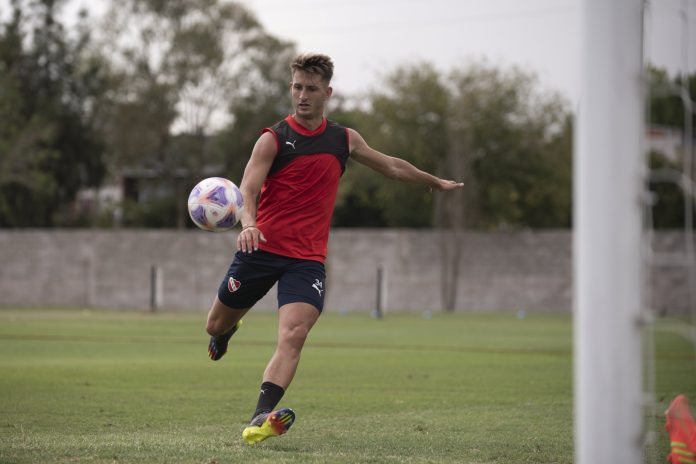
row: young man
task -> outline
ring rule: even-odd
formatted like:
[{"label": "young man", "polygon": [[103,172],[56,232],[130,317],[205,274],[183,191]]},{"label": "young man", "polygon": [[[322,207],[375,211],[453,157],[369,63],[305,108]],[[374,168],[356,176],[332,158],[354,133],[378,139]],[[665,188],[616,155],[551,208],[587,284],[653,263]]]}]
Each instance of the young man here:
[{"label": "young man", "polygon": [[243,432],[243,439],[250,444],[285,433],[294,422],[295,414],[290,408],[274,410],[294,377],[306,337],[321,313],[326,289],[324,264],[331,220],[339,181],[349,157],[392,179],[423,184],[433,189],[446,190],[461,188],[464,184],[439,178],[418,169],[406,161],[383,154],[371,148],[357,132],[326,119],[324,113],[332,91],[330,84],[333,73],[333,63],[329,57],[321,54],[300,54],[291,65],[292,74],[291,91],[294,113],[270,128],[264,129],[251,154],[240,185],[245,207],[241,219],[242,230],[237,237],[237,252],[208,315],[207,331],[211,336],[208,356],[217,361],[226,353],[229,339],[239,328],[243,315],[278,282],[279,327],[277,347],[264,372],[259,399],[250,424]]}]

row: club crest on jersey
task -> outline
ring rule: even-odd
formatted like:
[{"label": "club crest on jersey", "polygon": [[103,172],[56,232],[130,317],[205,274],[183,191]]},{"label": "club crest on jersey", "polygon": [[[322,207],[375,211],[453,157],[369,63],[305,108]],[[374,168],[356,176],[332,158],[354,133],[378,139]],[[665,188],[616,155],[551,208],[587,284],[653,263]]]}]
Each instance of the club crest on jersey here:
[{"label": "club crest on jersey", "polygon": [[228,281],[228,290],[232,293],[236,291],[240,288],[241,284],[241,282],[237,280],[233,277],[230,277]]}]

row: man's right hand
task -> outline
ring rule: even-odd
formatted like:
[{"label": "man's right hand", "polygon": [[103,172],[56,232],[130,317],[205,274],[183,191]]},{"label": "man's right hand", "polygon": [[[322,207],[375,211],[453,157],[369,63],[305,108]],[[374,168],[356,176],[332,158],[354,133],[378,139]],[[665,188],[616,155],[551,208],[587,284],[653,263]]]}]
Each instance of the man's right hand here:
[{"label": "man's right hand", "polygon": [[261,230],[254,226],[247,226],[242,229],[237,238],[237,249],[245,253],[249,253],[258,250],[259,241],[265,242],[267,241]]}]

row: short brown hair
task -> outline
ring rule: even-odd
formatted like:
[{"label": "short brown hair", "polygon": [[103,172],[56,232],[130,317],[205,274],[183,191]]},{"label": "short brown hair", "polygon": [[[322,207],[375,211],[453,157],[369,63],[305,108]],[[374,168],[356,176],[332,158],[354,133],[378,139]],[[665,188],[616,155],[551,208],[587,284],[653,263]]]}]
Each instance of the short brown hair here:
[{"label": "short brown hair", "polygon": [[334,64],[329,56],[323,54],[313,53],[302,53],[295,58],[290,67],[293,73],[298,70],[301,70],[313,74],[318,74],[326,82],[330,82],[333,75]]}]

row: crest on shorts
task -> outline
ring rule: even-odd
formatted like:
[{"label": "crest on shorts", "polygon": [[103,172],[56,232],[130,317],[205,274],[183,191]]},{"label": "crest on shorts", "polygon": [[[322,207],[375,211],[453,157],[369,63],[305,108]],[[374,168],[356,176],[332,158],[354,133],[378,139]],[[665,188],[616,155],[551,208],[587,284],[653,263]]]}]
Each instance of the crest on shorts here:
[{"label": "crest on shorts", "polygon": [[241,284],[241,282],[237,280],[233,277],[230,277],[228,281],[228,290],[232,293],[236,291],[240,288]]}]

